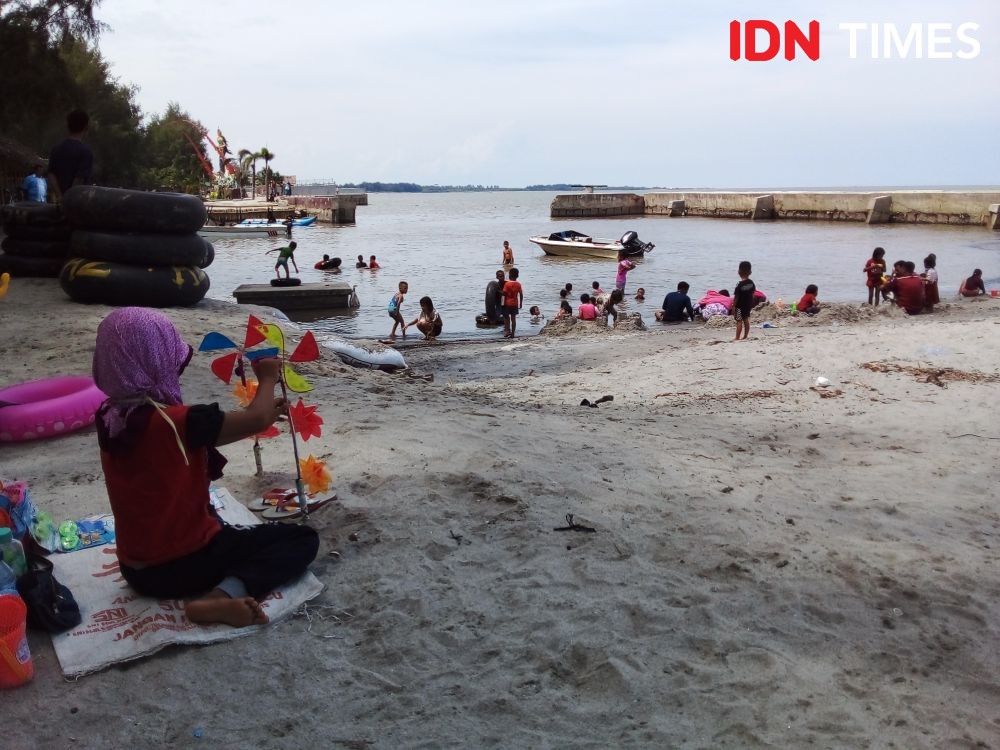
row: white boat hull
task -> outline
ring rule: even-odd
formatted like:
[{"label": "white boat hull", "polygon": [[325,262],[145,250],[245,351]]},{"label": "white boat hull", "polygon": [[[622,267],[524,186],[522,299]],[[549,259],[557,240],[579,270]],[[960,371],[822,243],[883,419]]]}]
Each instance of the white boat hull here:
[{"label": "white boat hull", "polygon": [[264,226],[245,226],[225,227],[205,226],[198,230],[199,235],[211,240],[216,240],[234,238],[284,238],[286,234],[284,227],[276,228]]},{"label": "white boat hull", "polygon": [[573,257],[589,257],[605,259],[617,259],[621,244],[616,242],[604,240],[595,240],[591,242],[556,241],[543,236],[529,237],[529,241],[539,246],[547,255]]}]

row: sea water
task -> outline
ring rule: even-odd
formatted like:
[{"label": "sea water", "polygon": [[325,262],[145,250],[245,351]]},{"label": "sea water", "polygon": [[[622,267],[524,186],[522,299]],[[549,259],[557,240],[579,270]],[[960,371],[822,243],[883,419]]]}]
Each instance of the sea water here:
[{"label": "sea water", "polygon": [[[527,238],[572,228],[595,237],[616,239],[629,229],[657,247],[628,274],[627,310],[641,312],[647,321],[681,279],[689,282],[695,302],[708,289],[732,289],[738,281],[737,266],[742,259],[752,261],[754,283],[773,300],[797,301],[808,284],[817,284],[821,301],[862,303],[868,299],[863,268],[874,247],[884,246],[889,266],[898,259],[912,260],[921,271],[923,257],[936,252],[942,301],[950,299],[974,268],[983,268],[988,287],[1000,285],[1000,234],[984,228],[925,225],[876,225],[788,220],[767,222],[686,217],[637,216],[595,219],[549,219],[549,206],[556,193],[514,191],[473,193],[369,194],[369,206],[357,207],[356,226],[317,225],[295,228],[296,258],[303,283],[337,279],[354,285],[362,306],[305,324],[318,333],[334,333],[351,338],[384,338],[393,324],[385,309],[400,280],[410,283],[402,314],[408,322],[417,316],[421,296],[431,297],[444,322],[443,338],[500,337],[498,329],[476,329],[475,316],[484,310],[485,287],[500,267],[502,241],[510,241],[524,291],[524,305],[518,331],[526,335],[539,329],[528,324],[528,308],[536,303],[549,318],[559,309],[559,289],[572,282],[574,309],[595,280],[607,291],[614,287],[615,260],[548,257]],[[227,239],[216,243],[216,260],[208,270],[211,280],[210,297],[233,302],[232,290],[243,283],[267,283],[274,275],[274,256],[264,252],[288,243],[283,239]],[[324,254],[341,257],[343,272],[334,276],[312,268]],[[373,253],[383,267],[379,270],[354,269],[359,253],[367,262]],[[639,286],[646,290],[646,303],[637,303],[632,297]]]}]

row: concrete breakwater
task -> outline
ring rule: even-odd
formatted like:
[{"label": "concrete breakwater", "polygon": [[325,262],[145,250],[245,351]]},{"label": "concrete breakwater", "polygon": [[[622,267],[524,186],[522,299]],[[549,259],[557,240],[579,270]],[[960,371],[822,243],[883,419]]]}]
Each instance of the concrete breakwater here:
[{"label": "concrete breakwater", "polygon": [[984,226],[1000,232],[1000,191],[903,190],[899,191],[871,192],[821,191],[813,192],[750,192],[688,191],[652,192],[641,195],[630,193],[589,193],[558,195],[552,201],[550,212],[552,218],[587,218],[638,215],[694,216],[759,220],[795,219],[881,223],[916,223]]},{"label": "concrete breakwater", "polygon": [[366,193],[324,196],[320,195],[295,195],[282,198],[292,207],[305,210],[309,213],[316,215],[318,221],[336,224],[356,224],[356,208],[360,205],[368,205]]}]

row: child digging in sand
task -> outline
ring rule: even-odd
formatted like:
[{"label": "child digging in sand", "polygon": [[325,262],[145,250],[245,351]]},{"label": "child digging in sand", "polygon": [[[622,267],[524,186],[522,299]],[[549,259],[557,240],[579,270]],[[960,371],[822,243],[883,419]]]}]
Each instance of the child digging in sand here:
[{"label": "child digging in sand", "polygon": [[401,307],[408,289],[408,283],[405,281],[399,281],[398,290],[391,298],[388,304],[387,310],[389,317],[395,321],[389,336],[390,340],[395,338],[397,326],[401,326],[401,332],[404,338],[407,326],[401,314]]},{"label": "child digging in sand", "polygon": [[259,602],[274,589],[301,576],[319,550],[317,532],[305,526],[270,525],[232,527],[221,522],[210,505],[209,482],[221,477],[225,459],[215,448],[241,440],[267,429],[287,410],[284,400],[273,396],[281,368],[278,359],[263,359],[253,363],[260,382],[256,395],[247,409],[222,413],[217,404],[185,405],[179,380],[193,353],[164,314],[145,308],[126,307],[111,312],[99,326],[92,368],[95,382],[108,397],[97,412],[96,425],[106,486],[115,521],[117,553],[123,578],[142,595],[163,599],[189,599],[184,610],[189,620],[198,623],[223,623],[237,627],[268,622]]}]

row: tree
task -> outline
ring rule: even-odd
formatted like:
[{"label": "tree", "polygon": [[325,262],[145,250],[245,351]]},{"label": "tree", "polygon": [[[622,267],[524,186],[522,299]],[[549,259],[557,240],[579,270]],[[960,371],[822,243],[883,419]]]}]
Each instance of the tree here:
[{"label": "tree", "polygon": [[155,115],[146,127],[143,142],[143,166],[138,182],[143,188],[193,193],[199,193],[205,179],[202,161],[208,158],[200,136],[204,129],[200,122],[195,121],[173,101],[162,115]]},{"label": "tree", "polygon": [[61,44],[69,40],[96,41],[101,31],[105,30],[107,26],[94,18],[94,11],[102,0],[8,0],[4,2],[0,1],[0,24],[26,26],[42,39],[44,44],[54,43]]},{"label": "tree", "polygon": [[265,180],[265,197],[270,198],[270,186],[271,184],[269,162],[275,158],[275,154],[272,152],[265,146],[260,149],[259,154],[259,158],[263,159],[265,163],[265,171],[266,175]]}]

